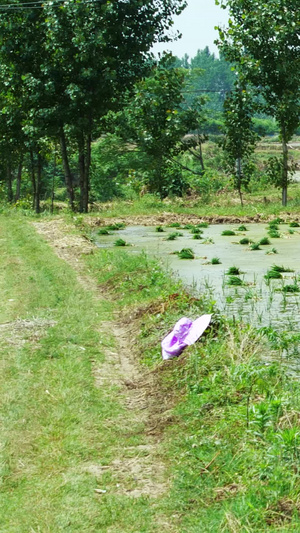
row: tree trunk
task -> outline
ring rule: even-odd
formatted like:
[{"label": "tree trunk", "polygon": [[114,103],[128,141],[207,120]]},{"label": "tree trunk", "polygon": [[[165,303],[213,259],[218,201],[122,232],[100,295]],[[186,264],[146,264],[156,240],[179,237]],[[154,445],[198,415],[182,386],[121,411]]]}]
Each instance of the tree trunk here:
[{"label": "tree trunk", "polygon": [[287,205],[287,199],[288,177],[288,149],[287,142],[285,138],[284,134],[282,134],[282,151],[283,157],[282,178],[282,205],[285,206]]},{"label": "tree trunk", "polygon": [[63,165],[66,185],[69,198],[69,199],[70,206],[72,210],[73,212],[75,208],[74,205],[74,192],[72,176],[69,164],[68,156],[67,151],[65,133],[63,127],[62,127],[60,131],[60,145]]},{"label": "tree trunk", "polygon": [[55,144],[54,153],[54,161],[53,170],[52,181],[51,200],[51,214],[53,214],[54,208],[54,204],[55,188],[55,184],[56,166],[56,146]]},{"label": "tree trunk", "polygon": [[8,202],[11,203],[13,202],[13,198],[12,183],[12,174],[11,163],[9,160],[7,163],[7,194]]},{"label": "tree trunk", "polygon": [[88,213],[89,192],[90,186],[89,179],[91,159],[91,136],[87,134],[86,139],[83,132],[82,132],[78,139],[78,156],[79,172],[80,180],[79,178],[80,192],[80,204],[79,208],[80,212]]},{"label": "tree trunk", "polygon": [[36,199],[35,210],[38,215],[40,212],[40,191],[41,187],[42,167],[42,158],[40,153],[38,151],[37,158],[37,169],[36,188]]},{"label": "tree trunk", "polygon": [[242,181],[242,165],[241,158],[240,156],[237,160],[237,186],[238,192],[240,199],[241,205],[243,208],[243,198],[241,189]]},{"label": "tree trunk", "polygon": [[34,150],[30,149],[30,153],[31,169],[31,179],[32,183],[33,195],[32,208],[35,209],[36,203],[36,184],[35,171],[34,156],[33,151]]},{"label": "tree trunk", "polygon": [[23,163],[23,159],[22,156],[18,167],[17,180],[16,189],[15,202],[17,202],[20,198],[21,185],[22,169]]}]

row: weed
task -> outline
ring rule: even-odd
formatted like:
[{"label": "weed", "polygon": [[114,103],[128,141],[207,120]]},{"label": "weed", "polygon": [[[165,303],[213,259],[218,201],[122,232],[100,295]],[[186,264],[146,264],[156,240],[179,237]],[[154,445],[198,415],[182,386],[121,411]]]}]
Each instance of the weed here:
[{"label": "weed", "polygon": [[249,245],[251,243],[250,239],[246,238],[243,238],[238,242],[242,245]]},{"label": "weed", "polygon": [[211,263],[212,265],[221,264],[221,262],[220,258],[214,257],[216,258],[212,258]]},{"label": "weed", "polygon": [[262,238],[259,242],[259,245],[269,245],[271,244],[268,238],[266,237]]},{"label": "weed", "polygon": [[114,242],[115,247],[116,246],[119,247],[123,247],[128,246],[127,242],[121,238],[120,238],[118,239]]},{"label": "weed", "polygon": [[221,235],[224,236],[233,236],[237,234],[234,231],[230,230],[224,230]]}]

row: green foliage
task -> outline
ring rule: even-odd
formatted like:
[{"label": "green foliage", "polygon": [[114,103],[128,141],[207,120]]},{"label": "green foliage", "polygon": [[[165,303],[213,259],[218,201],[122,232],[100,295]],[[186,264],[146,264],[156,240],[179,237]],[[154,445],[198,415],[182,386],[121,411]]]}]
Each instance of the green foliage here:
[{"label": "green foliage", "polygon": [[245,231],[248,231],[246,226],[244,225],[242,225],[238,227],[237,231],[243,231],[241,232]]},{"label": "green foliage", "polygon": [[165,231],[163,227],[164,226],[157,226],[155,229],[155,231],[161,233]]},{"label": "green foliage", "polygon": [[294,272],[293,269],[291,269],[287,267],[285,267],[281,265],[274,265],[276,264],[272,265],[272,267],[271,267],[273,271],[276,271],[280,273],[290,272]]},{"label": "green foliage", "polygon": [[296,228],[300,227],[300,224],[298,222],[294,221],[290,223],[289,226],[292,227],[298,227]]},{"label": "green foliage", "polygon": [[244,83],[251,84],[255,89],[259,88],[260,99],[259,104],[260,110],[275,117],[282,142],[282,158],[273,160],[276,183],[282,187],[282,203],[286,206],[289,169],[287,143],[299,125],[299,108],[300,94],[299,81],[300,67],[298,59],[299,42],[298,37],[299,22],[298,7],[293,0],[287,0],[283,8],[281,3],[276,0],[260,3],[255,0],[250,0],[245,8],[245,0],[225,0],[220,3],[229,9],[230,16],[227,30],[219,29],[219,46],[226,59],[232,62]]},{"label": "green foliage", "polygon": [[269,236],[272,238],[280,238],[280,234],[279,231],[278,231],[275,229],[270,229],[268,232]]},{"label": "green foliage", "polygon": [[296,283],[292,284],[287,284],[282,287],[282,291],[286,293],[296,293],[300,292],[300,288],[298,284]]},{"label": "green foliage", "polygon": [[243,238],[238,242],[243,245],[247,245],[251,243],[251,240],[247,238]]},{"label": "green foliage", "polygon": [[229,277],[226,282],[227,285],[232,286],[240,286],[244,285],[244,284],[243,280],[239,277],[235,275],[229,275]]},{"label": "green foliage", "polygon": [[211,264],[214,265],[221,264],[221,262],[220,258],[215,257],[211,259]]},{"label": "green foliage", "polygon": [[260,243],[253,243],[251,244],[250,245],[250,250],[254,251],[259,250],[260,250]]},{"label": "green foliage", "polygon": [[170,233],[168,237],[167,236],[166,240],[171,241],[175,240],[179,237],[184,235],[183,234],[179,232],[173,232],[171,233]]},{"label": "green foliage", "polygon": [[241,274],[240,269],[238,267],[234,266],[230,267],[229,268],[226,272],[226,275],[233,275],[237,276]]},{"label": "green foliage", "polygon": [[237,234],[234,231],[230,230],[224,230],[221,235],[224,236],[233,236]]},{"label": "green foliage", "polygon": [[272,269],[268,271],[265,276],[264,276],[266,280],[273,279],[282,279],[282,275],[279,271]]},{"label": "green foliage", "polygon": [[258,244],[261,245],[269,245],[270,243],[269,239],[266,237],[265,237],[261,239]]},{"label": "green foliage", "polygon": [[194,259],[195,257],[195,255],[192,249],[190,248],[183,248],[181,251],[177,252],[176,252],[179,258],[182,259]]},{"label": "green foliage", "polygon": [[121,238],[120,238],[118,239],[114,242],[115,247],[116,246],[119,247],[123,247],[128,246],[127,242]]}]

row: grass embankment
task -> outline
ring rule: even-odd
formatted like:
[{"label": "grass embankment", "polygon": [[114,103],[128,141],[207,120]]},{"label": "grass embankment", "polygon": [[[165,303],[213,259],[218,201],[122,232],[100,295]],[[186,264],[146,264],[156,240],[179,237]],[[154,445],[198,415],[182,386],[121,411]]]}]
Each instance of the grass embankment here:
[{"label": "grass embankment", "polygon": [[116,218],[142,216],[162,216],[167,213],[180,215],[206,217],[212,222],[214,218],[218,221],[223,217],[247,218],[250,220],[268,220],[274,216],[281,216],[288,219],[291,216],[298,216],[300,207],[300,193],[299,184],[289,185],[289,199],[287,207],[283,207],[281,203],[281,194],[279,190],[274,188],[268,188],[251,193],[246,193],[243,195],[244,201],[244,206],[242,207],[236,192],[230,189],[222,191],[209,197],[194,196],[181,198],[167,199],[162,201],[157,197],[153,195],[146,195],[139,199],[127,200],[117,200],[102,204],[95,204],[91,212],[92,217],[97,216],[109,218]]},{"label": "grass embankment", "polygon": [[[8,216],[1,219],[1,278],[2,300],[1,323],[10,322],[10,333],[1,331],[2,449],[2,496],[0,532],[51,531],[147,532],[164,530],[175,532],[230,532],[297,531],[300,527],[299,509],[300,387],[297,379],[286,376],[280,363],[266,364],[261,359],[268,351],[266,344],[252,329],[228,323],[216,314],[213,327],[200,343],[192,347],[178,360],[161,364],[160,340],[179,317],[186,315],[192,318],[212,310],[211,304],[188,296],[155,262],[120,249],[98,251],[86,258],[88,271],[111,297],[111,302],[96,300],[92,293],[79,287],[73,270],[54,255],[23,219]],[[139,334],[133,343],[143,365],[153,371],[162,393],[170,398],[170,412],[152,428],[157,437],[156,446],[163,450],[172,486],[169,492],[155,500],[148,497],[131,498],[118,493],[115,481],[109,473],[92,474],[90,467],[96,464],[110,465],[123,448],[131,449],[144,442],[145,436],[139,420],[132,421],[114,387],[95,388],[91,361],[101,364],[103,359],[102,346],[114,342],[110,335],[98,332],[102,320],[108,321],[117,307],[126,321],[137,323]],[[94,495],[95,487],[106,488],[107,494]]]},{"label": "grass embankment", "polygon": [[194,532],[237,532],[288,531],[300,529],[299,470],[300,438],[299,426],[300,390],[298,379],[286,375],[280,362],[266,364],[264,359],[270,355],[266,340],[248,326],[234,325],[215,315],[214,326],[201,342],[193,347],[178,360],[160,365],[159,341],[178,318],[185,315],[194,317],[212,310],[208,302],[191,298],[182,291],[182,287],[170,286],[166,277],[162,276],[154,265],[144,257],[133,257],[122,251],[114,250],[92,255],[88,261],[101,283],[105,283],[119,298],[119,304],[126,308],[157,294],[156,305],[145,306],[140,319],[139,349],[143,363],[156,371],[163,388],[178,397],[171,421],[158,427],[164,437],[165,453],[170,465],[170,474],[174,482],[170,497],[161,502],[162,507],[172,518],[175,531]]},{"label": "grass embankment", "polygon": [[97,301],[92,294],[79,286],[75,271],[57,257],[22,217],[1,216],[0,285],[1,289],[0,336],[1,369],[0,376],[1,398],[1,498],[0,531],[6,533],[76,531],[98,532],[151,531],[152,514],[148,500],[144,497],[133,499],[121,494],[95,494],[95,488],[105,489],[100,482],[100,465],[107,465],[118,456],[120,449],[129,448],[140,439],[134,434],[139,422],[131,420],[132,433],[123,428],[129,422],[124,415],[124,405],[118,399],[118,387],[108,385],[96,389],[91,365],[102,365],[104,346],[113,346],[112,334],[100,328],[102,320],[109,320],[115,308],[105,300]]}]

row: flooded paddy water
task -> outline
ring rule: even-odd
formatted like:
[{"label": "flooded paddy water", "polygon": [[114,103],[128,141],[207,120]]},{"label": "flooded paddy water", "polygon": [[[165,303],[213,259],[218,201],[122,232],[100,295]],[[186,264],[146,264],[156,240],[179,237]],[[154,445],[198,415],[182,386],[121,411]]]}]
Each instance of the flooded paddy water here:
[{"label": "flooded paddy water", "polygon": [[[129,226],[108,235],[95,235],[97,246],[102,247],[113,247],[116,240],[121,237],[130,245],[125,249],[132,253],[139,253],[144,250],[149,255],[160,259],[174,274],[182,280],[188,291],[194,295],[205,294],[216,303],[217,308],[228,317],[234,317],[259,328],[264,327],[271,328],[279,332],[286,331],[298,334],[300,330],[300,292],[285,291],[284,286],[293,285],[295,291],[300,290],[300,228],[292,228],[287,224],[280,224],[278,228],[279,237],[273,238],[268,234],[269,228],[268,223],[246,224],[247,231],[238,231],[239,225],[229,224],[211,225],[207,228],[201,228],[201,239],[195,241],[190,229],[177,228],[164,226],[162,232],[158,232],[155,227]],[[279,265],[294,271],[281,273],[281,279],[265,279],[267,272],[271,270],[273,265]],[[269,239],[270,245],[261,245],[259,250],[251,250],[249,245],[240,244],[240,240],[247,238],[257,244],[264,236]],[[242,281],[242,286],[228,285],[233,279],[226,273],[233,265],[241,271],[239,277]],[[184,248],[191,248],[195,255],[195,259],[181,259],[174,253]],[[174,240],[167,240],[168,236],[176,231],[183,234]],[[226,230],[232,230],[236,234],[229,236],[221,235]],[[218,258],[221,264],[211,264],[212,258]],[[273,253],[274,247],[278,253]]]}]

